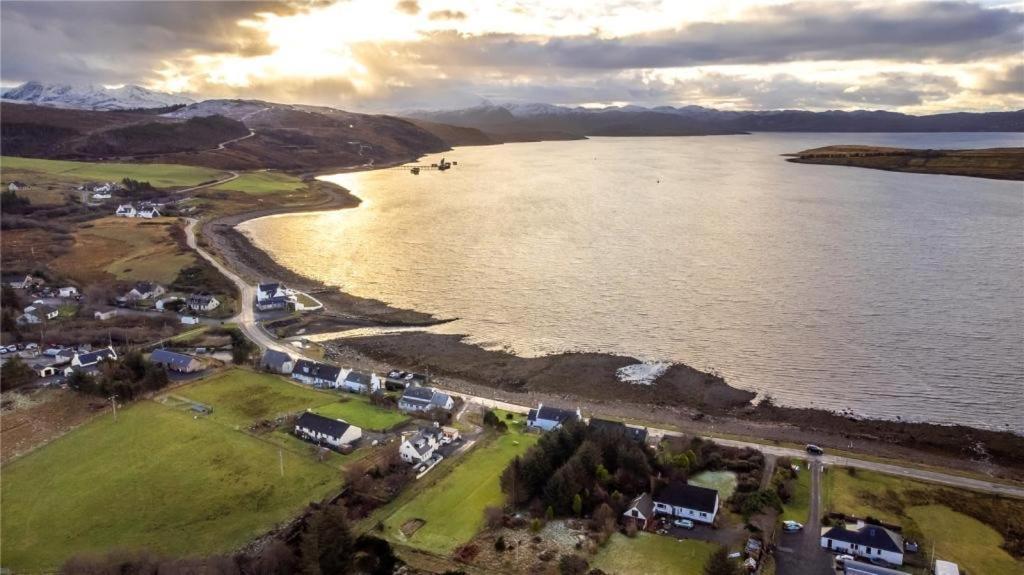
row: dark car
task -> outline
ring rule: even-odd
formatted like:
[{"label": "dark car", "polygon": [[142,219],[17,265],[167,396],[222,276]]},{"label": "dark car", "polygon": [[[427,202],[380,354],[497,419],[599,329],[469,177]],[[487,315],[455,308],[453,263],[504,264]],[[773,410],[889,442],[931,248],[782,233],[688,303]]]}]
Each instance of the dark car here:
[{"label": "dark car", "polygon": [[807,444],[806,449],[807,453],[814,455],[824,455],[824,450],[820,447],[816,445],[812,444]]}]

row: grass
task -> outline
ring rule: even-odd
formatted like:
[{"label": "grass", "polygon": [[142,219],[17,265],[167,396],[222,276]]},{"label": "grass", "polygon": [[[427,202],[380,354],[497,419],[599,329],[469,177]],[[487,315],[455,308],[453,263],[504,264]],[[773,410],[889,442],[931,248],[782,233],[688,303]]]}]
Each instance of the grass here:
[{"label": "grass", "polygon": [[810,503],[811,471],[806,467],[806,462],[794,460],[794,464],[799,464],[800,468],[796,479],[793,483],[794,490],[790,501],[784,505],[781,520],[791,520],[810,525],[816,525],[818,518],[809,519]]},{"label": "grass", "polygon": [[[478,446],[460,462],[453,471],[419,493],[415,498],[401,506],[385,521],[385,532],[389,538],[412,547],[443,555],[449,555],[460,545],[471,539],[483,527],[485,507],[501,505],[504,499],[499,480],[501,474],[512,458],[523,453],[538,440],[536,435],[510,432],[495,437]],[[426,522],[408,538],[400,531],[403,525],[414,518]],[[420,486],[415,485],[409,488],[415,490]]]},{"label": "grass", "polygon": [[238,178],[211,188],[217,190],[226,190],[243,192],[252,195],[258,195],[297,191],[305,188],[306,184],[294,176],[278,172],[259,171],[240,174]]},{"label": "grass", "polygon": [[706,471],[689,478],[688,483],[692,485],[715,489],[719,492],[720,501],[727,501],[735,491],[738,483],[736,473],[729,471]]},{"label": "grass", "polygon": [[324,416],[347,421],[365,429],[384,431],[409,420],[409,417],[399,412],[385,409],[373,405],[361,397],[354,397],[319,406],[312,411]]},{"label": "grass", "polygon": [[902,514],[892,506],[881,504],[879,496],[890,492],[898,496],[912,489],[933,489],[933,486],[903,478],[864,470],[856,470],[853,475],[845,468],[833,467],[827,472],[828,480],[823,483],[828,494],[826,501],[827,509],[860,517],[872,516],[882,521],[900,524],[903,519]]},{"label": "grass", "polygon": [[79,162],[2,156],[0,160],[0,171],[5,182],[16,179],[24,181],[31,186],[26,190],[29,194],[37,182],[33,181],[34,177],[45,176],[54,177],[61,181],[83,183],[87,181],[114,181],[119,182],[126,177],[143,181],[149,181],[154,187],[165,188],[194,186],[204,182],[219,179],[225,175],[223,172],[207,168],[168,164],[138,164]]},{"label": "grass", "polygon": [[20,572],[54,569],[72,554],[105,551],[112,548],[147,549],[170,555],[201,555],[233,550],[275,525],[294,516],[310,501],[322,498],[341,485],[336,469],[287,451],[283,453],[285,476],[280,476],[278,448],[202,417],[195,418],[185,411],[146,401],[120,411],[116,422],[107,414],[42,448],[3,467],[2,495],[4,504],[2,518],[4,566]]},{"label": "grass", "polygon": [[954,562],[971,573],[991,575],[1012,575],[1024,572],[1024,563],[1018,562],[999,546],[1002,542],[1002,536],[992,528],[968,516],[955,512],[944,506],[938,505],[929,505],[909,508],[907,513],[922,530],[927,539],[935,542],[935,556]]},{"label": "grass", "polygon": [[629,538],[616,532],[604,548],[591,560],[591,566],[613,575],[625,575],[640,572],[650,575],[700,574],[708,558],[717,548],[716,544],[694,540],[680,540],[670,537],[641,532],[634,538]]},{"label": "grass", "polygon": [[173,282],[182,269],[195,264],[195,255],[179,246],[171,235],[172,227],[178,225],[174,219],[164,218],[149,220],[110,217],[95,220],[89,225],[78,228],[74,234],[74,243],[70,251],[54,260],[52,264],[60,272],[85,283],[99,282],[113,278],[124,281],[154,281],[165,285]]}]

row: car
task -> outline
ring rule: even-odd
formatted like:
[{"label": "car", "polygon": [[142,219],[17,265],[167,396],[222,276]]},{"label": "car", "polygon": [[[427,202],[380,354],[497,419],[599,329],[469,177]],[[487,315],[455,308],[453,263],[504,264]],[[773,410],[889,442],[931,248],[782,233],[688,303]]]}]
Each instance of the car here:
[{"label": "car", "polygon": [[835,557],[835,563],[838,565],[843,565],[847,561],[853,561],[856,559],[851,555],[843,554]]},{"label": "car", "polygon": [[806,447],[806,452],[812,455],[824,455],[824,450],[820,447],[816,445],[812,444],[808,444]]},{"label": "car", "polygon": [[672,522],[674,526],[686,529],[693,529],[694,525],[693,521],[686,519],[678,519]]},{"label": "car", "polygon": [[793,532],[801,530],[804,526],[800,523],[792,520],[788,520],[783,522],[783,527],[784,531],[789,532]]}]

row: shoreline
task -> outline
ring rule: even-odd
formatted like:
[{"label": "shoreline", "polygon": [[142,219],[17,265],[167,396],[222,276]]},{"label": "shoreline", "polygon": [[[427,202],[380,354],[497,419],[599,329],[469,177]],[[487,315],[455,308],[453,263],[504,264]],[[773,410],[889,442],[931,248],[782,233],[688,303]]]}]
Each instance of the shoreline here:
[{"label": "shoreline", "polygon": [[[358,363],[384,363],[397,368],[420,370],[444,377],[443,383],[455,391],[473,389],[483,396],[500,394],[517,403],[533,403],[542,396],[546,403],[599,406],[600,413],[647,423],[658,423],[685,430],[718,429],[721,433],[750,436],[777,442],[812,443],[846,450],[850,444],[867,453],[923,461],[936,465],[1024,481],[1024,436],[1008,431],[895,420],[861,419],[817,408],[752,404],[755,393],[729,385],[723,378],[677,363],[652,386],[640,386],[618,382],[614,369],[639,361],[627,356],[602,353],[566,353],[527,359],[500,351],[489,351],[463,341],[464,336],[414,332],[337,339],[327,342],[328,348],[347,361]],[[249,282],[271,277],[304,291],[317,291],[325,310],[308,316],[325,326],[321,332],[367,327],[427,327],[451,321],[422,312],[397,308],[378,300],[358,297],[303,275],[280,264],[234,226],[255,218],[292,213],[309,213],[358,207],[362,201],[348,190],[332,183],[316,180],[329,197],[317,204],[258,210],[214,218],[202,224],[202,236],[224,262]],[[364,170],[365,166],[306,174],[304,178]],[[373,168],[389,167],[417,160],[410,159]]]}]

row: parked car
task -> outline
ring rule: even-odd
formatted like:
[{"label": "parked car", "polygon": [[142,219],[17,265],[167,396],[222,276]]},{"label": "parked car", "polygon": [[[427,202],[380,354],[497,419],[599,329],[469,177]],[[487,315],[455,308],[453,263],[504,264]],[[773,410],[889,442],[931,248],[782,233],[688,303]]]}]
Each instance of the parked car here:
[{"label": "parked car", "polygon": [[851,555],[843,554],[835,557],[835,563],[838,565],[844,565],[846,561],[853,561],[856,559]]},{"label": "parked car", "polygon": [[816,445],[812,444],[808,444],[806,447],[806,452],[812,455],[824,455],[824,450],[820,447]]},{"label": "parked car", "polygon": [[686,519],[678,519],[672,522],[674,526],[686,529],[693,529],[694,525],[693,521]]},{"label": "parked car", "polygon": [[789,532],[795,532],[803,529],[803,524],[795,521],[789,520],[783,521],[783,527],[784,531]]}]

